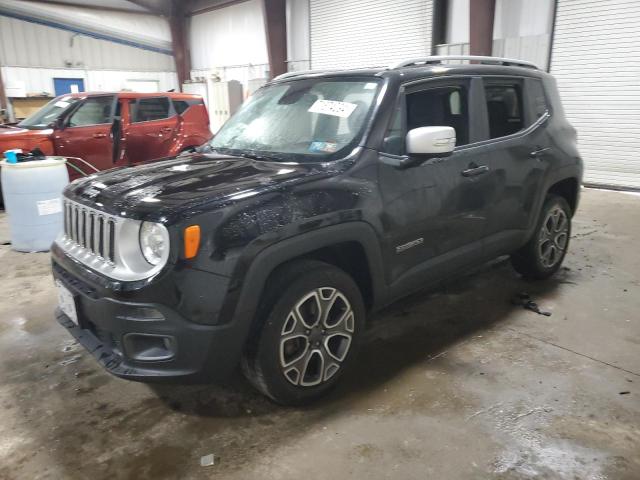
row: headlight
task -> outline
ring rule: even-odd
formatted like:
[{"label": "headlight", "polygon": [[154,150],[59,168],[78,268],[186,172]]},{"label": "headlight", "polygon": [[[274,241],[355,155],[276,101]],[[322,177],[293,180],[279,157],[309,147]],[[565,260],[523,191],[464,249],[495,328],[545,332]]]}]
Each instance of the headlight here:
[{"label": "headlight", "polygon": [[161,224],[150,222],[142,222],[140,229],[139,238],[140,248],[143,256],[148,263],[152,265],[157,265],[162,262],[168,257],[169,243],[169,237],[167,229]]}]

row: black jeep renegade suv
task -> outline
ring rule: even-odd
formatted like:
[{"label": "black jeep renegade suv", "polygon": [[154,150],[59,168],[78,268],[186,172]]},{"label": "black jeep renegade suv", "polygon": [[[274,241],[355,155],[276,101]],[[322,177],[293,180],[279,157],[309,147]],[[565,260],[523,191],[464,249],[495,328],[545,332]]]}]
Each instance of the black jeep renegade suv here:
[{"label": "black jeep renegade suv", "polygon": [[330,72],[310,72],[280,76],[255,93],[200,152],[138,167],[115,169],[74,182],[64,191],[65,231],[52,247],[53,272],[59,291],[58,321],[113,374],[138,381],[181,380],[214,381],[230,373],[240,363],[249,380],[266,395],[283,404],[301,403],[321,395],[337,381],[355,356],[367,313],[497,256],[510,253],[514,267],[524,276],[543,279],[557,271],[568,248],[571,219],[577,205],[583,165],[576,147],[576,133],[565,118],[553,77],[530,65],[505,59],[477,59],[471,64],[446,64],[447,59],[431,57],[387,68]]}]

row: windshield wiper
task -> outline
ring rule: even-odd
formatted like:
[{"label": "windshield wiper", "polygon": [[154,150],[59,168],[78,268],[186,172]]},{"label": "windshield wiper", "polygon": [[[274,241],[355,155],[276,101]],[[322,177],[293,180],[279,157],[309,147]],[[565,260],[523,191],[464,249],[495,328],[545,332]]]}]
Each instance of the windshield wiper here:
[{"label": "windshield wiper", "polygon": [[218,148],[209,146],[209,151],[221,153],[221,154],[245,158],[260,161],[281,161],[284,159],[282,157],[275,155],[265,155],[258,153],[254,151],[238,150],[227,148],[222,147]]}]

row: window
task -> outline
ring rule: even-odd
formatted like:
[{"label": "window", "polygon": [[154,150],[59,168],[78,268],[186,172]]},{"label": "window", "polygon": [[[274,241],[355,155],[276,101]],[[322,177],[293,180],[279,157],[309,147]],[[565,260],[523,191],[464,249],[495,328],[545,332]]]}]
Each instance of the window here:
[{"label": "window", "polygon": [[174,108],[175,112],[179,115],[180,115],[187,109],[188,109],[190,105],[188,101],[184,100],[174,100],[172,101]]},{"label": "window", "polygon": [[404,143],[405,139],[402,119],[403,121],[401,104],[399,103],[396,108],[391,124],[384,139],[383,151],[393,155],[404,155]]},{"label": "window", "polygon": [[72,106],[82,100],[76,97],[64,96],[53,100],[18,124],[19,127],[29,129],[44,129],[51,126],[51,124],[57,120],[60,115],[72,109]]},{"label": "window", "polygon": [[68,123],[68,127],[103,124],[111,123],[111,112],[113,104],[113,96],[100,96],[98,97],[91,97],[86,99],[69,118]]},{"label": "window", "polygon": [[533,113],[536,119],[541,117],[549,111],[546,98],[541,80],[535,80],[531,79],[527,86],[529,95],[531,99],[533,109]]},{"label": "window", "polygon": [[449,126],[454,128],[456,132],[456,146],[469,144],[469,127],[466,86],[452,86],[448,87],[438,87],[406,94],[406,130],[402,127],[402,112],[399,106],[395,113],[394,117],[385,137],[383,151],[396,155],[401,155],[405,153],[405,133],[412,129],[427,126]]},{"label": "window", "polygon": [[521,87],[517,84],[491,84],[485,86],[485,96],[486,96],[490,138],[496,138],[511,135],[523,129],[525,125],[523,120]]},{"label": "window", "polygon": [[153,98],[147,98],[139,99],[133,107],[132,117],[134,122],[140,122],[164,119],[169,117],[170,104],[168,97],[155,97]]}]

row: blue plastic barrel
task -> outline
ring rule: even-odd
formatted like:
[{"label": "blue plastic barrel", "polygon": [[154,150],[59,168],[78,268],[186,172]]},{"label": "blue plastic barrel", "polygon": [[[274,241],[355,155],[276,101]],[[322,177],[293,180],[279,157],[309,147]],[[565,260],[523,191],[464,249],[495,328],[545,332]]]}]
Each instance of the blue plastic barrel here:
[{"label": "blue plastic barrel", "polygon": [[44,160],[14,163],[0,162],[2,192],[4,199],[5,210],[8,215],[12,249],[23,252],[48,251],[53,241],[63,230],[62,190],[69,183],[69,179],[65,159],[61,157],[48,157]]}]

